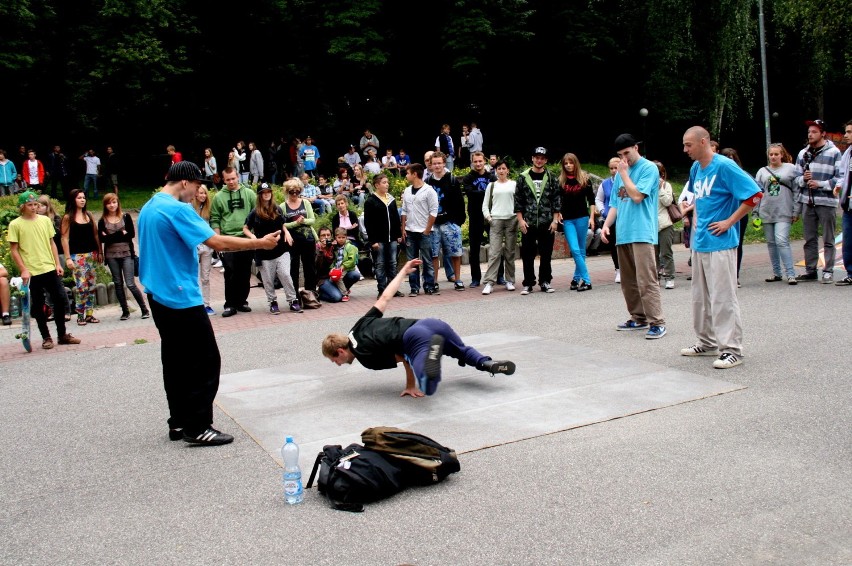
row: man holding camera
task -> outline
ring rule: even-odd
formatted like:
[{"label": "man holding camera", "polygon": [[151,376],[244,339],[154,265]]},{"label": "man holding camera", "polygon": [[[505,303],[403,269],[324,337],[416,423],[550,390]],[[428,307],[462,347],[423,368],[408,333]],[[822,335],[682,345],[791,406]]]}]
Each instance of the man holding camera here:
[{"label": "man holding camera", "polygon": [[800,189],[794,208],[794,222],[799,217],[803,219],[804,239],[804,255],[806,272],[796,277],[797,281],[816,281],[819,255],[818,242],[818,228],[822,226],[825,265],[822,276],[822,283],[833,284],[833,271],[835,263],[835,237],[836,211],[839,200],[832,190],[843,176],[840,166],[842,156],[840,151],[831,141],[826,139],[825,128],[822,120],[806,121],[808,145],[799,152],[795,163],[797,176],[794,180]]},{"label": "man holding camera", "polygon": [[[225,188],[217,193],[211,204],[210,224],[216,234],[245,238],[243,227],[248,214],[255,208],[257,196],[249,186],[241,183],[239,173],[232,167],[227,167],[222,172]],[[246,251],[220,252],[219,256],[224,268],[225,298],[223,317],[230,317],[239,312],[251,312],[247,302],[250,288],[251,268],[255,252],[248,250]]]}]

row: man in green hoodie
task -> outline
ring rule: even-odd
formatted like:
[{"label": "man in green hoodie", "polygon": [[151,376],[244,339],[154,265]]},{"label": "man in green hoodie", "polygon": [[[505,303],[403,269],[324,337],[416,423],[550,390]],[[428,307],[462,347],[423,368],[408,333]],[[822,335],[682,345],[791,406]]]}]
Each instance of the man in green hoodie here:
[{"label": "man in green hoodie", "polygon": [[[217,193],[211,204],[210,225],[217,234],[246,238],[242,228],[248,215],[255,207],[257,195],[247,184],[241,184],[239,173],[231,166],[222,171],[225,188]],[[220,252],[219,256],[224,268],[225,298],[223,317],[230,317],[239,312],[251,312],[247,302],[250,289],[251,267],[254,257],[254,250],[246,251]]]}]

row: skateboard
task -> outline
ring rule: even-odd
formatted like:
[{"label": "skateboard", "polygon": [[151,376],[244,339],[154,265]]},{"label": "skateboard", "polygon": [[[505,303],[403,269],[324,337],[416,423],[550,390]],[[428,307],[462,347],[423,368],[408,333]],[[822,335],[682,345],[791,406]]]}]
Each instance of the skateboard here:
[{"label": "skateboard", "polygon": [[30,292],[28,284],[23,284],[18,292],[20,298],[22,323],[21,324],[21,331],[14,337],[21,339],[24,347],[27,352],[32,352],[32,346],[30,340]]}]

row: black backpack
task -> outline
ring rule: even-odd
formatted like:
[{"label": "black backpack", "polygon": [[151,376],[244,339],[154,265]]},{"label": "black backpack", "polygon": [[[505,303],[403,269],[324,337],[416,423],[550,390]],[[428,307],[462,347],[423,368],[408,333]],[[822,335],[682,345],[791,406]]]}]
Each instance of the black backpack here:
[{"label": "black backpack", "polygon": [[402,466],[378,453],[358,444],[351,444],[344,449],[339,445],[326,445],[316,458],[307,486],[309,489],[317,476],[318,491],[326,496],[335,509],[362,513],[364,504],[392,496],[405,488]]},{"label": "black backpack", "polygon": [[371,427],[362,432],[362,440],[364,447],[379,453],[401,466],[403,480],[407,486],[417,486],[430,485],[441,481],[450,474],[460,471],[460,464],[455,451],[422,434],[393,427]]}]

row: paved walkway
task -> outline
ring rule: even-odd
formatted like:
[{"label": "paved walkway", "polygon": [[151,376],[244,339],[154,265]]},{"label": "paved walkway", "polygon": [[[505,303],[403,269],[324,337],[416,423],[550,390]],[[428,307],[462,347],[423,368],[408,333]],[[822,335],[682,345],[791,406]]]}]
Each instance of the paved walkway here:
[{"label": "paved walkway", "polygon": [[[852,482],[850,358],[842,344],[852,312],[849,288],[816,284],[768,284],[765,246],[747,246],[740,293],[745,331],[745,365],[725,371],[713,370],[710,359],[679,357],[678,350],[693,343],[689,285],[679,273],[676,289],[662,292],[669,335],[658,341],[613,329],[627,317],[608,257],[590,258],[594,289],[586,294],[567,291],[571,260],[555,262],[555,294],[534,293],[526,298],[500,289],[487,298],[475,290],[393,301],[395,316],[439,316],[465,337],[522,336],[506,346],[507,351],[525,350],[527,384],[452,373],[437,394],[424,400],[398,397],[404,378],[399,370],[366,375],[356,367],[340,369],[320,357],[319,342],[328,332],[348,329],[376,298],[372,280],[355,286],[353,300],[299,315],[269,316],[261,289],[251,290],[252,313],[213,318],[222,357],[226,402],[216,401],[214,425],[237,438],[230,446],[197,449],[167,439],[158,341],[152,320],[119,322],[117,306],[97,310],[102,323],[73,330],[84,343],[25,355],[11,328],[0,330],[0,478],[1,564],[265,564],[282,559],[295,564],[424,565],[539,564],[543,565],[786,564],[823,566],[852,563]],[[407,490],[356,515],[331,510],[314,489],[300,507],[285,506],[281,496],[281,467],[252,433],[273,414],[279,419],[267,439],[298,429],[319,410],[323,414],[309,424],[357,422],[368,412],[371,426],[433,417],[447,427],[447,439],[463,438],[467,425],[481,433],[480,449],[461,453],[462,470],[437,486]],[[665,373],[689,374],[697,385],[721,379],[742,387],[732,392],[558,432],[528,435],[510,426],[512,419],[532,429],[548,415],[571,421],[593,392],[581,384],[615,360],[632,370],[657,366]],[[465,396],[490,408],[494,387],[532,386],[538,382],[565,389],[546,398],[527,390],[528,404],[460,413]],[[234,377],[256,370],[268,372],[275,392],[258,382],[246,390]],[[648,399],[658,398],[658,389],[629,382]],[[676,250],[677,268],[686,269],[686,251]],[[488,424],[492,418],[504,434],[492,438]],[[573,375],[579,388],[558,381],[562,375]],[[221,298],[221,277],[214,277],[214,296]],[[280,375],[298,373],[300,378],[283,384]],[[139,337],[150,343],[130,346]]]}]

